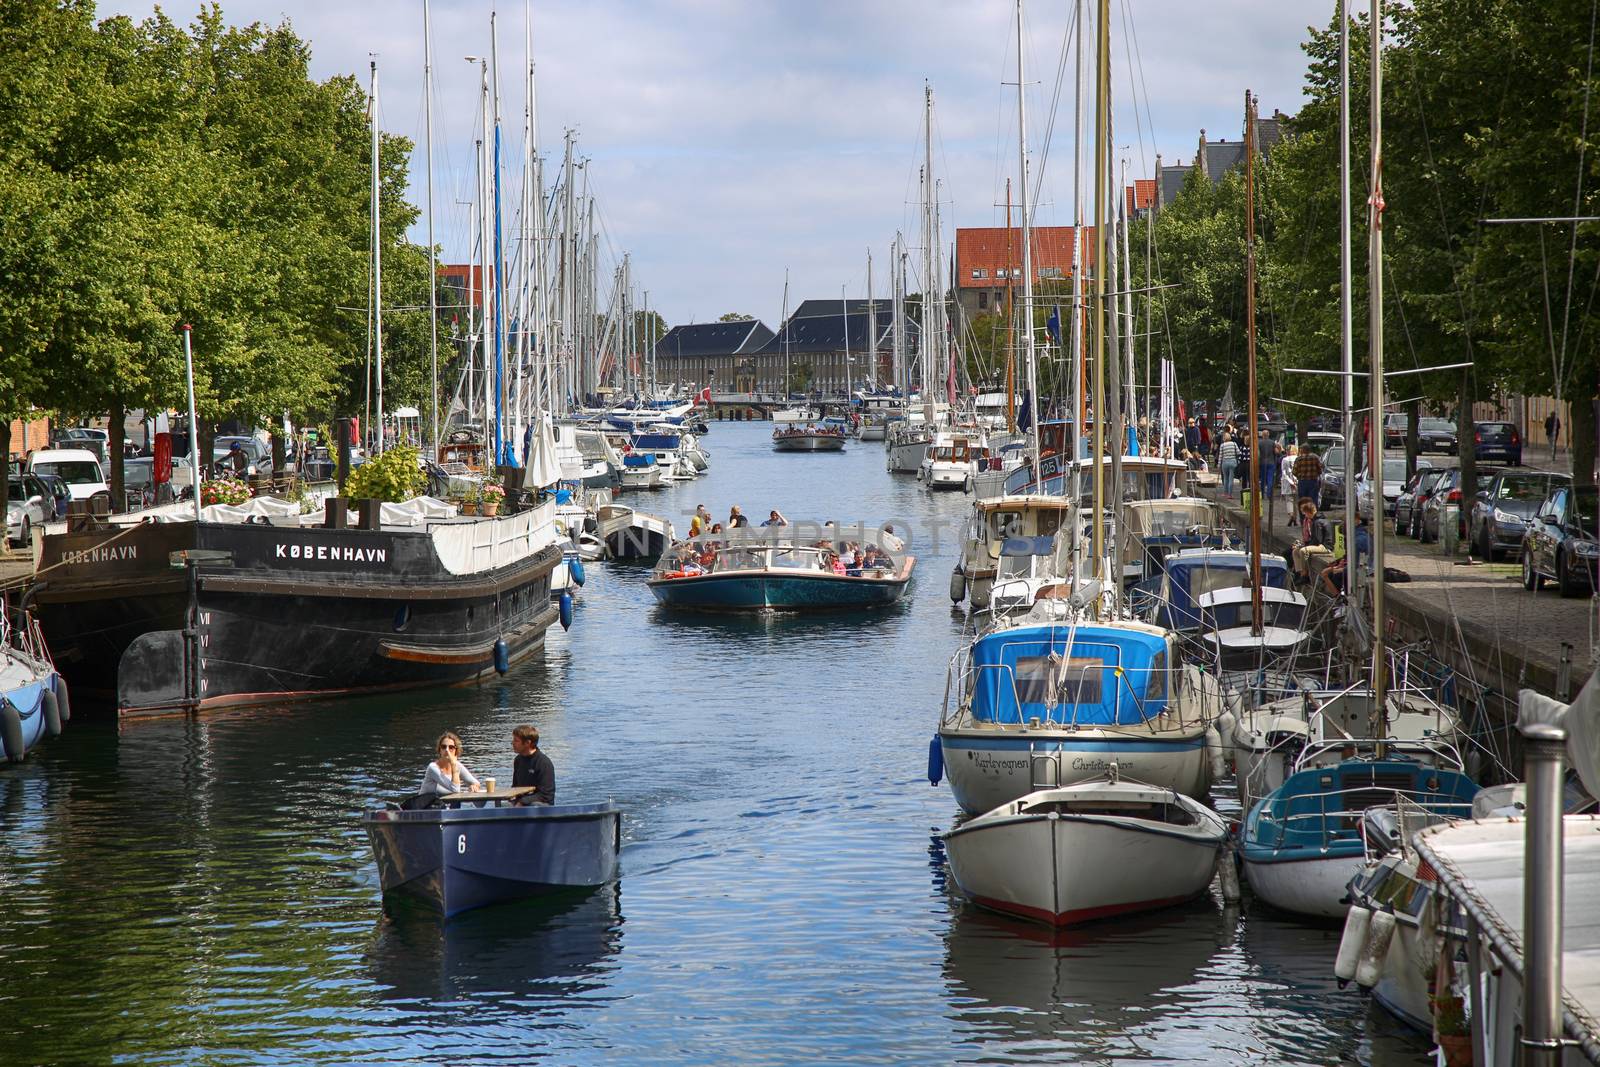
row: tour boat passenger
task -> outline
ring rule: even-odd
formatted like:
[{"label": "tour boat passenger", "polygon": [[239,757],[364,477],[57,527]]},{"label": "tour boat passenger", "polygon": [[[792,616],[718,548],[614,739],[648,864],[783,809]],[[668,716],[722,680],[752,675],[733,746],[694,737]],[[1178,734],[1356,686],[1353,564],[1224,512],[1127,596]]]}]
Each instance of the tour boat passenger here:
[{"label": "tour boat passenger", "polygon": [[552,761],[539,747],[539,731],[531,725],[519,725],[513,729],[512,744],[516,755],[514,759],[512,783],[513,788],[531,787],[536,791],[523,797],[518,803],[551,805],[555,803],[555,772]]},{"label": "tour boat passenger", "polygon": [[461,740],[454,732],[446,732],[438,739],[436,760],[428,765],[418,791],[424,794],[429,793],[443,795],[462,791],[462,784],[466,783],[468,792],[479,792],[482,788],[478,778],[460,761]]}]

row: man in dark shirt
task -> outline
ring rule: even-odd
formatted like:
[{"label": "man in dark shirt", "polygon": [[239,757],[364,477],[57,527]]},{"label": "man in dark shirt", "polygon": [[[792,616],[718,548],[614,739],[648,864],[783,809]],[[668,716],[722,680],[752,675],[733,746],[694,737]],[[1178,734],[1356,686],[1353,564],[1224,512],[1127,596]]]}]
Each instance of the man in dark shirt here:
[{"label": "man in dark shirt", "polygon": [[512,744],[516,755],[514,759],[512,788],[531,787],[536,791],[528,795],[525,802],[553,805],[555,801],[555,773],[552,760],[538,748],[539,731],[531,725],[519,725],[513,729]]}]

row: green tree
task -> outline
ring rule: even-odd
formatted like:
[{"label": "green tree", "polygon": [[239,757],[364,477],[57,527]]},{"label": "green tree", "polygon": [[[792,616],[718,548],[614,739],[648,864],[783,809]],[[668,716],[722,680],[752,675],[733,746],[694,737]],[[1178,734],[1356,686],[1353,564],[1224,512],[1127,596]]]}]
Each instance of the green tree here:
[{"label": "green tree", "polygon": [[753,320],[755,316],[742,313],[730,312],[720,316],[717,321],[722,322],[747,321]]}]

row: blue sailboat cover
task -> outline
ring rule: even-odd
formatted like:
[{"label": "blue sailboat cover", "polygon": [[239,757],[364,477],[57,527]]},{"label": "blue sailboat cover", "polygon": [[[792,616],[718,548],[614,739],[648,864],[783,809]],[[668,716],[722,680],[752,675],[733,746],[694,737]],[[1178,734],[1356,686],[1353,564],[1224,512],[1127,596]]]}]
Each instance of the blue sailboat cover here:
[{"label": "blue sailboat cover", "polygon": [[1018,725],[1036,718],[1043,722],[1089,726],[1138,725],[1167,710],[1167,642],[1159,635],[1110,627],[1084,625],[1024,627],[987,634],[974,643],[971,655],[974,675],[971,712],[975,721]]},{"label": "blue sailboat cover", "polygon": [[[1184,551],[1166,557],[1166,599],[1157,621],[1176,629],[1194,629],[1202,624],[1197,599],[1203,592],[1246,585],[1250,567],[1250,553],[1237,550],[1206,550]],[[1263,586],[1282,589],[1289,589],[1290,577],[1287,563],[1281,556],[1264,554],[1260,557]]]},{"label": "blue sailboat cover", "polygon": [[631,453],[623,457],[624,467],[635,468],[647,467],[656,465],[656,458],[653,454]]},{"label": "blue sailboat cover", "polygon": [[633,448],[662,451],[669,450],[676,450],[680,444],[680,436],[674,433],[660,432],[638,432],[631,437]]}]

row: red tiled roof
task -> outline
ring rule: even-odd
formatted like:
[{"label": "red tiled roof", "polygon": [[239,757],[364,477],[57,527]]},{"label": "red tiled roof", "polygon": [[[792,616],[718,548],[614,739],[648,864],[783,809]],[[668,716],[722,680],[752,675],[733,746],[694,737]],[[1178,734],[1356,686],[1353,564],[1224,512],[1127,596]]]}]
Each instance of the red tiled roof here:
[{"label": "red tiled roof", "polygon": [[[956,232],[956,263],[958,288],[992,288],[1004,281],[999,271],[1010,268],[1021,269],[1021,227],[984,227],[980,228],[958,228]],[[1033,227],[1030,232],[1031,256],[1036,278],[1071,278],[1074,228],[1069,226],[1051,227]],[[1094,260],[1094,227],[1085,227],[1085,265],[1092,267]],[[982,277],[973,277],[973,270],[983,271]]]},{"label": "red tiled roof", "polygon": [[472,306],[480,309],[483,305],[483,266],[475,264],[459,264],[445,265],[441,264],[438,268],[440,287],[454,287],[456,298],[463,302],[470,300]]},{"label": "red tiled roof", "polygon": [[1125,187],[1128,213],[1131,215],[1138,211],[1148,210],[1154,205],[1156,184],[1154,179],[1136,179],[1132,186]]}]

